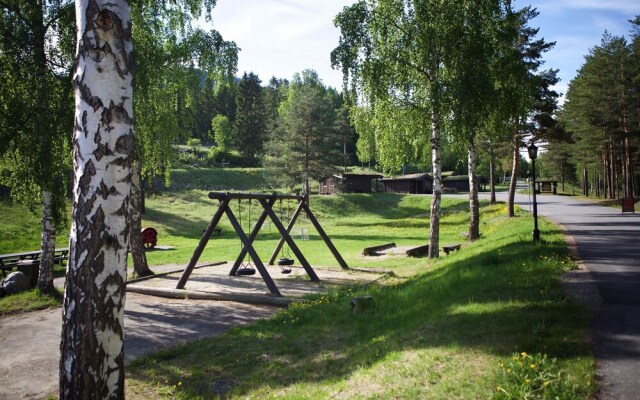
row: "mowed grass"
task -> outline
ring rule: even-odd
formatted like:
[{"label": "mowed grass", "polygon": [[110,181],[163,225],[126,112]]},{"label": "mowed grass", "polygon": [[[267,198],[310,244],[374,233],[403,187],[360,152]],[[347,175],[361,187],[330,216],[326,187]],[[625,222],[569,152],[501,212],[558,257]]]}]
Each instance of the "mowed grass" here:
[{"label": "mowed grass", "polygon": [[[387,196],[347,195],[312,199],[312,206],[350,265],[382,267],[397,273],[374,285],[344,288],[281,311],[273,318],[211,338],[170,349],[136,362],[128,371],[128,398],[220,398],[231,399],[408,398],[450,399],[491,398],[523,398],[522,393],[534,393],[530,398],[545,398],[545,393],[560,394],[560,398],[589,398],[595,392],[594,363],[589,349],[588,332],[589,311],[565,296],[559,280],[566,270],[575,268],[575,262],[569,257],[562,232],[544,220],[540,226],[545,240],[537,245],[530,240],[531,220],[523,215],[508,220],[505,206],[482,204],[482,238],[470,244],[461,239],[467,224],[466,201],[447,199],[443,205],[442,240],[463,242],[462,250],[436,260],[396,257],[369,261],[358,255],[363,246],[393,240],[400,244],[426,241],[426,217],[421,216],[430,198],[421,196]],[[526,390],[531,381],[523,375],[520,386],[506,386],[506,365],[523,352],[556,360],[562,379],[539,380],[539,387]],[[375,307],[356,316],[350,312],[350,299],[372,295]],[[308,251],[315,262],[331,264],[330,257],[312,249]],[[513,391],[506,397],[503,387]]]}]

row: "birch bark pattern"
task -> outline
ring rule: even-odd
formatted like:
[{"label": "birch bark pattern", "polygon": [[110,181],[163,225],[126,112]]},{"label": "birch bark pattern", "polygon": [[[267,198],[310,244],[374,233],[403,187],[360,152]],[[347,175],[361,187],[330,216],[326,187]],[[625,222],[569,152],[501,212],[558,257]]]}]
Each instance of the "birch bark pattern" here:
[{"label": "birch bark pattern", "polygon": [[124,399],[124,367],[123,334],[127,249],[129,239],[128,208],[134,146],[132,94],[133,65],[129,3],[125,0],[76,0],[76,15],[78,31],[75,68],[73,79],[76,107],[73,142],[74,148],[74,194],[73,215],[70,239],[70,255],[65,290],[60,368],[60,399]]},{"label": "birch bark pattern", "polygon": [[52,212],[52,197],[51,192],[43,191],[43,198],[42,230],[41,239],[41,249],[40,264],[38,276],[37,286],[40,292],[46,294],[52,293],[54,289],[53,278],[53,272],[54,256],[56,240],[56,229],[53,223]]},{"label": "birch bark pattern", "polygon": [[433,192],[430,213],[430,230],[428,256],[430,258],[435,258],[439,257],[439,215],[442,190],[442,179],[440,153],[440,128],[438,111],[434,109],[432,112],[432,160],[433,184]]},{"label": "birch bark pattern", "polygon": [[517,181],[517,174],[519,162],[520,136],[519,138],[519,126],[517,123],[514,127],[513,135],[512,150],[512,169],[510,183],[508,193],[508,217],[515,217],[515,196]]},{"label": "birch bark pattern", "polygon": [[474,141],[472,138],[469,143],[468,154],[468,166],[469,176],[468,174],[470,192],[469,193],[470,220],[469,225],[469,240],[473,241],[479,238],[480,234],[479,229],[479,207],[477,173],[476,171],[477,167],[476,146]]}]

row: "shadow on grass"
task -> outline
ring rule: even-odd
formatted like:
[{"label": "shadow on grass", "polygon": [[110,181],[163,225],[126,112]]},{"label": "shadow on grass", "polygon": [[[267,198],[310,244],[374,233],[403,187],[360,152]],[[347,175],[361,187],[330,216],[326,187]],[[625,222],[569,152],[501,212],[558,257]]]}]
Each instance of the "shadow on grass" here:
[{"label": "shadow on grass", "polygon": [[[218,398],[210,389],[215,381],[229,380],[238,383],[232,394],[242,397],[256,390],[274,394],[282,388],[298,383],[341,380],[351,376],[356,368],[374,365],[392,353],[444,347],[461,347],[503,356],[510,355],[513,351],[542,352],[561,359],[590,355],[584,329],[588,316],[584,308],[565,298],[558,284],[560,272],[556,263],[545,262],[541,254],[553,257],[566,257],[566,249],[560,244],[535,245],[526,238],[455,262],[442,263],[429,272],[392,287],[353,288],[336,292],[309,305],[299,305],[250,327],[235,329],[229,334],[165,351],[138,363],[131,376],[140,380],[182,382],[185,397]],[[353,316],[348,307],[351,297],[366,294],[373,296],[376,305],[373,311]]]}]

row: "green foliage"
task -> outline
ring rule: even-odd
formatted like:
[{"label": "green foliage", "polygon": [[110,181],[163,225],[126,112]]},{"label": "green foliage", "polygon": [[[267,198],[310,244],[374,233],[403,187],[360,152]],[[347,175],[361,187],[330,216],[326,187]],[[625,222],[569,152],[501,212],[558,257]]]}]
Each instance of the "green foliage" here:
[{"label": "green foliage", "polygon": [[213,118],[211,122],[212,128],[212,135],[215,141],[217,146],[221,152],[225,152],[230,149],[231,144],[232,140],[232,127],[228,117],[218,114]]},{"label": "green foliage", "polygon": [[262,156],[266,134],[265,110],[262,95],[262,90],[261,82],[257,75],[245,72],[238,85],[236,97],[237,107],[233,130],[234,147],[240,152],[248,166],[256,166],[258,159]]},{"label": "green foliage", "polygon": [[69,1],[56,1],[43,4],[36,2],[7,1],[0,4],[0,112],[0,183],[11,187],[13,198],[29,207],[32,212],[41,213],[42,195],[43,191],[51,192],[53,204],[51,211],[54,223],[61,224],[64,220],[64,203],[66,196],[71,158],[69,139],[73,121],[72,114],[73,106],[69,76],[75,33],[73,22],[73,3]]},{"label": "green foliage", "polygon": [[585,389],[575,382],[568,378],[568,372],[561,368],[556,358],[551,358],[544,354],[530,355],[524,352],[514,354],[506,363],[500,363],[498,374],[496,392],[494,399],[506,400],[529,399],[574,399],[586,397]]},{"label": "green foliage", "polygon": [[335,172],[335,166],[340,164],[341,139],[338,133],[336,122],[337,118],[335,107],[329,90],[324,86],[315,72],[308,70],[296,75],[288,88],[287,99],[280,105],[277,129],[272,132],[269,144],[269,157],[265,163],[277,183],[284,186],[292,187],[302,182],[307,182],[312,179],[317,180]]},{"label": "green foliage", "polygon": [[187,140],[187,146],[190,147],[191,151],[195,154],[199,153],[199,149],[202,144],[201,140],[197,138],[191,138]]},{"label": "green foliage", "polygon": [[215,4],[215,0],[180,0],[170,5],[158,1],[144,2],[133,2],[131,8],[134,42],[136,50],[136,93],[135,102],[137,154],[142,163],[142,176],[149,180],[156,176],[162,176],[167,184],[171,178],[170,171],[175,155],[173,144],[184,135],[205,139],[214,111],[210,105],[213,95],[213,80],[222,83],[231,80],[236,72],[238,49],[234,42],[225,41],[215,29],[208,32],[191,27],[192,19],[199,17],[204,7],[205,17],[209,18],[211,9]]},{"label": "green foliage", "polygon": [[[632,149],[640,143],[636,135],[640,114],[636,105],[639,98],[637,89],[640,66],[637,43],[640,39],[636,33],[630,45],[624,37],[615,37],[605,31],[600,44],[591,49],[577,75],[570,83],[561,119],[563,123],[563,138],[552,143],[556,157],[567,163],[573,164],[574,168],[582,172],[583,194],[587,194],[589,184],[586,178],[589,172],[599,175],[601,171],[605,171],[603,180],[607,198],[615,198],[615,192],[622,188],[626,196],[630,196],[634,185],[631,177],[638,162],[638,153],[634,154]],[[622,174],[622,179],[615,178],[618,174]]]}]

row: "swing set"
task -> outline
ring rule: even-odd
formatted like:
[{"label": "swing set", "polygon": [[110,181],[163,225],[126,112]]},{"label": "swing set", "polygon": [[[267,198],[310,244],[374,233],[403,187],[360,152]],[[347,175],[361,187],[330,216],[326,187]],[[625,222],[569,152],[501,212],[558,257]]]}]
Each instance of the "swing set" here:
[{"label": "swing set", "polygon": [[[343,270],[350,269],[311,211],[308,205],[308,197],[304,195],[288,194],[277,194],[210,192],[208,197],[213,200],[218,200],[220,204],[194,252],[175,289],[184,289],[189,278],[216,227],[225,213],[241,241],[241,249],[228,275],[232,276],[243,275],[254,275],[258,271],[273,296],[281,297],[277,287],[254,248],[253,243],[268,216],[281,235],[280,239],[268,262],[269,266],[277,263],[284,275],[291,272],[291,267],[294,263],[290,253],[291,251],[312,281],[317,282],[321,281],[293,240],[290,234],[299,216],[303,211],[323,240]],[[282,201],[297,201],[298,204],[292,216],[287,202],[287,215],[282,217],[289,219],[288,225],[285,227],[273,208],[278,200],[282,206]],[[249,235],[246,234],[242,227],[241,201],[248,201]],[[251,230],[251,213],[252,201],[257,201],[264,209]],[[231,200],[238,200],[238,219],[231,208]]]}]

